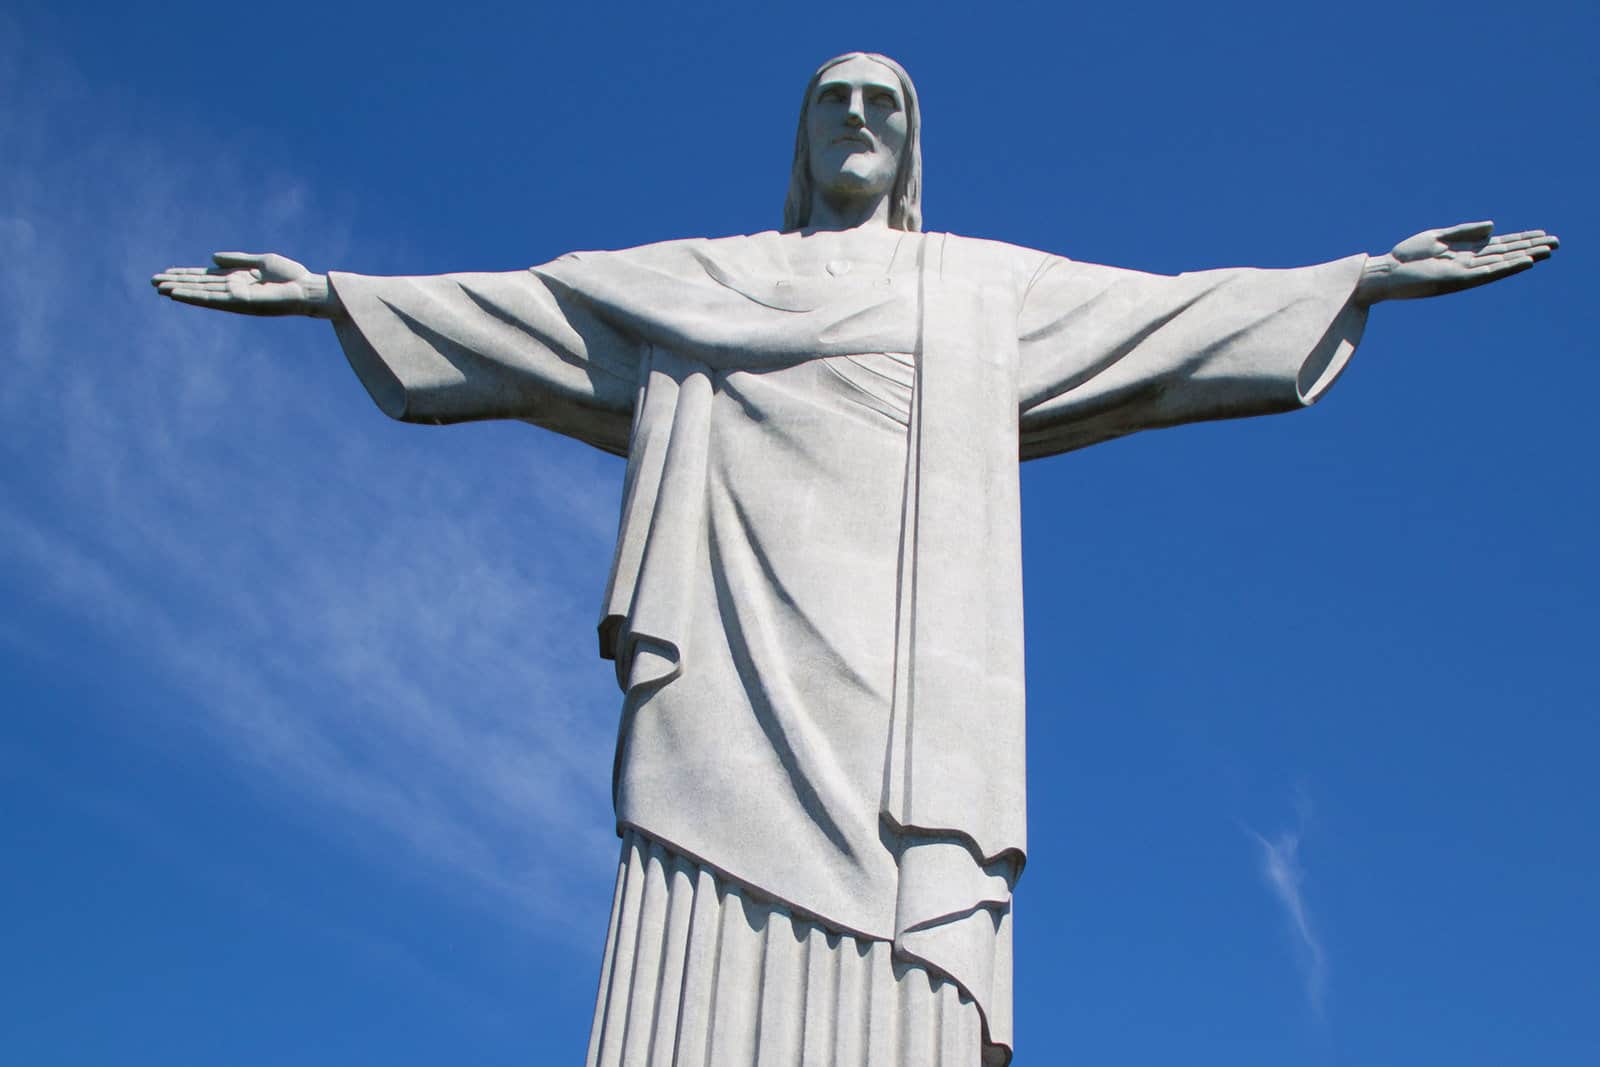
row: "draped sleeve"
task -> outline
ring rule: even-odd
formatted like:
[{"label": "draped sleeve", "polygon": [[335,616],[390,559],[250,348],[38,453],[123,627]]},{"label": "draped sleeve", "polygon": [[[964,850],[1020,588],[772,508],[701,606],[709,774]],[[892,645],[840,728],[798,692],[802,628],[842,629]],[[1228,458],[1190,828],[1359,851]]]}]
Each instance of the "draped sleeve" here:
[{"label": "draped sleeve", "polygon": [[1316,401],[1340,374],[1361,336],[1367,311],[1351,301],[1366,259],[1359,255],[1324,264],[1285,270],[1227,269],[1162,276],[1047,257],[1026,289],[1019,317],[1020,454],[1024,460],[1065,452],[1141,430],[1198,421],[1268,414],[1296,409]]},{"label": "draped sleeve", "polygon": [[410,422],[441,423],[508,417],[531,422],[616,454],[626,454],[640,376],[641,346],[636,338],[596,314],[589,305],[532,270],[498,273],[472,273],[419,277],[373,277],[333,271],[328,277],[346,312],[334,325],[350,364],[381,410],[394,418]]}]

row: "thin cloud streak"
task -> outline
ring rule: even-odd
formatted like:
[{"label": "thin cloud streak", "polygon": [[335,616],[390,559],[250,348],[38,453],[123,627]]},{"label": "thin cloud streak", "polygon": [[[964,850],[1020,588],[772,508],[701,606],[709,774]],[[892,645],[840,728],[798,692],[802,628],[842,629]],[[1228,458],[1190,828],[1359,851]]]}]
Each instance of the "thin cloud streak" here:
[{"label": "thin cloud streak", "polygon": [[1320,1020],[1326,1018],[1327,958],[1323,944],[1314,926],[1304,898],[1304,888],[1307,876],[1299,857],[1299,851],[1304,835],[1305,806],[1301,802],[1301,825],[1294,831],[1287,831],[1269,838],[1253,830],[1248,831],[1261,849],[1261,875],[1281,907],[1296,942],[1297,957],[1303,980],[1307,1002]]},{"label": "thin cloud streak", "polygon": [[[170,131],[131,101],[89,89],[62,59],[30,54],[0,20],[0,73],[15,91],[0,112],[0,230],[10,254],[0,278],[0,347],[8,356],[0,454],[8,506],[0,516],[0,584],[68,616],[113,653],[148,664],[153,681],[180,697],[165,711],[237,759],[243,787],[275,790],[368,847],[400,846],[391,862],[407,863],[542,930],[591,940],[589,902],[606,897],[616,845],[610,831],[608,775],[617,702],[607,666],[594,660],[592,626],[614,527],[617,462],[525,427],[432,431],[388,423],[363,397],[324,324],[251,320],[170,305],[149,290],[148,274],[262,231],[292,255],[382,261],[383,249],[352,249],[337,220],[312,215],[304,184],[288,174],[263,175],[249,148]],[[56,651],[93,658],[104,650]]]}]

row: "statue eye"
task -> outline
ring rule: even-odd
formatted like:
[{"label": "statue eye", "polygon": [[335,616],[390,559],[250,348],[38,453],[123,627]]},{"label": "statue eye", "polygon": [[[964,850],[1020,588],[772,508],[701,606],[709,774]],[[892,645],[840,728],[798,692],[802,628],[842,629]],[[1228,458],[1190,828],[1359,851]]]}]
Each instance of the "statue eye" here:
[{"label": "statue eye", "polygon": [[818,96],[818,102],[844,102],[846,98],[844,91],[840,88],[835,86],[824,89]]},{"label": "statue eye", "polygon": [[899,105],[897,100],[891,93],[878,93],[873,96],[872,103],[877,106],[892,110],[897,109]]}]

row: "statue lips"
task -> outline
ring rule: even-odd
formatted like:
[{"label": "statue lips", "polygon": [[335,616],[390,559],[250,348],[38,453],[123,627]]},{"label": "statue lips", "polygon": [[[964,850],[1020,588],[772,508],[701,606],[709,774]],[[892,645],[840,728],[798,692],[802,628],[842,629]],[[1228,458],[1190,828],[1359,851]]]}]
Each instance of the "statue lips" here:
[{"label": "statue lips", "polygon": [[836,157],[840,164],[851,156],[872,154],[881,150],[881,145],[877,144],[865,133],[847,133],[834,138],[827,144],[831,153],[839,153]]}]

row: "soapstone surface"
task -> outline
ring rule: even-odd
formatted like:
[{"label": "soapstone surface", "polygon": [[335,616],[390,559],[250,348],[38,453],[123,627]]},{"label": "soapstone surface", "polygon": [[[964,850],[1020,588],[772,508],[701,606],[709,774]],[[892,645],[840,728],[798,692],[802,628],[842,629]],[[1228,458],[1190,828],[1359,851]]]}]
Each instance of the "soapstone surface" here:
[{"label": "soapstone surface", "polygon": [[[617,549],[599,620],[600,654],[614,661],[623,700],[615,772],[616,819],[625,840],[589,1063],[839,1062],[846,972],[864,997],[927,1013],[931,1046],[885,1039],[870,1063],[981,1062],[1008,1063],[1011,1052],[1011,900],[1026,858],[1019,464],[1151,428],[1296,410],[1321,398],[1352,356],[1373,303],[1465,289],[1528,269],[1558,245],[1540,230],[1495,236],[1488,222],[1424,231],[1387,252],[1290,270],[1225,269],[1161,277],[921,228],[920,110],[910,76],[886,57],[853,53],[825,63],[807,85],[782,231],[570,255],[526,271],[411,277],[318,274],[279,254],[217,253],[214,268],[172,268],[153,279],[162,294],[186,303],[257,315],[310,315],[331,320],[352,368],[384,413],[414,423],[518,418],[627,458]],[[699,983],[693,953],[764,944],[754,971],[755,1007],[732,1008],[727,983]],[[677,1038],[715,1017],[725,1047],[710,1059]]]}]

